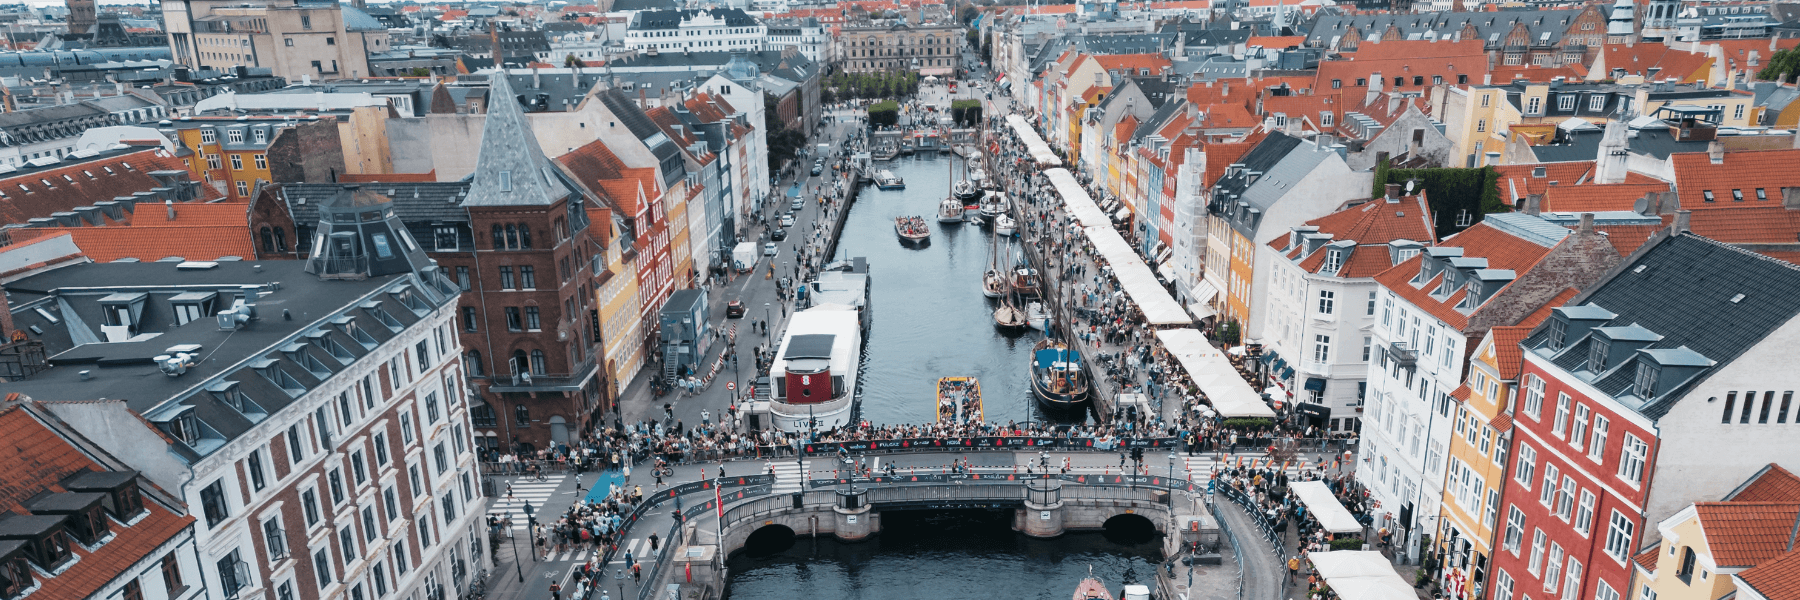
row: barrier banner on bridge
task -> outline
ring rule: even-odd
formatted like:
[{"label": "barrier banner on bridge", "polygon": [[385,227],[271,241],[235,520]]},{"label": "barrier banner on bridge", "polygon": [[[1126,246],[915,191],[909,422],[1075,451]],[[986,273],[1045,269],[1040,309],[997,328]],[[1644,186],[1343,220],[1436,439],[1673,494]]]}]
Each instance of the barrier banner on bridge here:
[{"label": "barrier banner on bridge", "polygon": [[[723,500],[728,504],[735,501],[757,496],[768,495],[772,490],[772,485],[760,485],[740,488],[723,494]],[[681,511],[684,521],[707,513],[715,509],[717,500],[709,498],[697,505],[690,507],[686,507]]]},{"label": "barrier banner on bridge", "polygon": [[819,488],[846,485],[937,483],[966,483],[1019,482],[1035,479],[1046,479],[1056,477],[1052,475],[1005,473],[939,474],[917,474],[886,476],[816,479],[808,482],[811,488]]},{"label": "barrier banner on bridge", "polygon": [[803,445],[803,451],[810,455],[839,453],[889,452],[915,450],[1008,450],[1027,449],[1060,450],[1098,450],[1105,451],[1124,448],[1177,448],[1180,438],[1129,438],[1106,443],[1096,438],[1075,438],[1008,436],[984,436],[970,438],[913,438],[848,442],[820,442]]}]

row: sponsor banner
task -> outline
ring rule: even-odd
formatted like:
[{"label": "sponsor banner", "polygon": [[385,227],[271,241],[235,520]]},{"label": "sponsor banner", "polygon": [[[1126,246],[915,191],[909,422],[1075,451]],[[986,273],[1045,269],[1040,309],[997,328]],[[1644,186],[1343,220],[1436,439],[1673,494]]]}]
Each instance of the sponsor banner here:
[{"label": "sponsor banner", "polygon": [[808,455],[834,454],[841,451],[848,453],[953,450],[1009,450],[1032,449],[1067,451],[1096,450],[1105,451],[1124,448],[1177,448],[1180,438],[1131,438],[1105,444],[1094,438],[1072,438],[1005,436],[984,436],[968,438],[918,438],[848,442],[821,442],[803,445],[803,451]]},{"label": "sponsor banner", "polygon": [[1091,486],[1107,486],[1118,487],[1135,486],[1197,491],[1204,487],[1190,481],[1159,476],[1068,474],[975,473],[971,474],[925,474],[824,479],[816,479],[808,482],[811,488],[824,488],[854,485],[864,486],[906,484],[994,484],[1021,483],[1035,479],[1058,479],[1066,482]]}]

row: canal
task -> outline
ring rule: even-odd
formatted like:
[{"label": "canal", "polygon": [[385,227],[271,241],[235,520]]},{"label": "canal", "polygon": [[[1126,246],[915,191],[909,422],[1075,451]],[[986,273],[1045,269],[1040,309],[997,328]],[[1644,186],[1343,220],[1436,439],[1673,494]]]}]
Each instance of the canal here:
[{"label": "canal", "polygon": [[[1044,336],[1041,332],[1003,333],[992,324],[993,302],[981,293],[981,277],[987,267],[991,242],[989,230],[975,223],[939,224],[934,217],[937,206],[947,195],[951,182],[949,153],[903,156],[876,167],[890,169],[907,183],[904,190],[882,191],[869,184],[846,216],[835,259],[867,257],[873,282],[874,321],[864,356],[864,371],[860,378],[862,417],[875,425],[931,422],[934,418],[935,381],[940,377],[971,376],[979,378],[988,422],[1047,420],[1029,390],[1029,357],[1032,346]],[[917,247],[902,246],[893,227],[896,216],[923,216],[933,228],[929,244]],[[956,178],[963,176],[961,158],[956,161]]]},{"label": "canal", "polygon": [[1151,584],[1160,555],[1157,536],[1077,533],[1050,540],[1029,539],[1010,530],[1011,511],[895,511],[883,513],[883,532],[865,543],[843,543],[829,537],[792,539],[790,544],[752,545],[729,560],[731,579],[727,597],[733,600],[878,600],[972,598],[1065,600],[1091,570],[1116,595],[1126,583]]}]

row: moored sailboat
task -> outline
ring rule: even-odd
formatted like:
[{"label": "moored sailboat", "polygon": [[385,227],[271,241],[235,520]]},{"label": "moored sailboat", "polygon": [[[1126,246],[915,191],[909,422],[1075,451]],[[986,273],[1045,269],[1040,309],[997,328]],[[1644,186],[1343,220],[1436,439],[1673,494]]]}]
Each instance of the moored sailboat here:
[{"label": "moored sailboat", "polygon": [[1086,401],[1089,397],[1090,387],[1080,354],[1069,346],[1052,338],[1047,338],[1034,345],[1031,367],[1031,385],[1034,396],[1044,405],[1056,408],[1069,408]]}]

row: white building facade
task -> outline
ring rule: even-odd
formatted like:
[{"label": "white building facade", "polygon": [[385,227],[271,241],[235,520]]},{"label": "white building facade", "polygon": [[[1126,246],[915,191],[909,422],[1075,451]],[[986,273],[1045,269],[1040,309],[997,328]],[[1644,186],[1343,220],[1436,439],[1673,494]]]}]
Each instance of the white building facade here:
[{"label": "white building facade", "polygon": [[700,10],[644,11],[633,16],[625,35],[625,46],[634,50],[655,49],[660,52],[706,52],[759,51],[765,49],[768,39],[768,27],[741,9],[715,9]]}]

